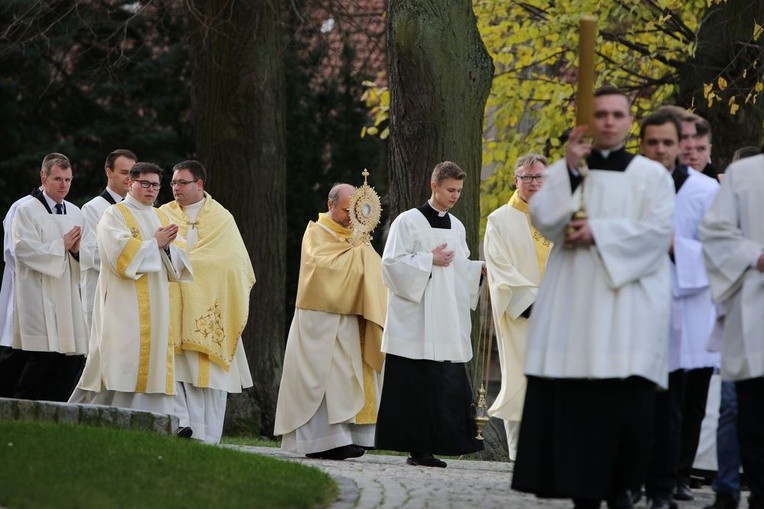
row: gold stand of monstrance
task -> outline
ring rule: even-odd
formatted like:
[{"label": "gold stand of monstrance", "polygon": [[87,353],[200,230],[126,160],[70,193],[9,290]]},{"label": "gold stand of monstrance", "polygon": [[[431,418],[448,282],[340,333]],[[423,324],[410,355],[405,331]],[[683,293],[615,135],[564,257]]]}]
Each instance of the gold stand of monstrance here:
[{"label": "gold stand of monstrance", "polygon": [[490,374],[491,358],[493,346],[493,320],[491,310],[490,294],[487,282],[482,285],[480,298],[481,306],[480,332],[476,349],[477,353],[477,358],[473,380],[473,387],[477,385],[478,376],[481,381],[477,399],[475,420],[477,431],[476,439],[484,440],[483,432],[490,418],[487,412],[486,389]]},{"label": "gold stand of monstrance", "polygon": [[[591,126],[593,115],[594,76],[596,28],[597,18],[592,16],[585,16],[580,19],[579,28],[579,50],[578,83],[576,99],[576,126],[587,125],[587,136],[591,135]],[[585,181],[589,171],[585,158],[581,159],[578,170],[582,178],[580,185],[581,190],[579,208],[571,216],[572,220],[588,219],[584,199]],[[565,248],[572,248],[573,245],[566,243]],[[572,229],[568,228],[567,233],[573,233]]]},{"label": "gold stand of monstrance", "polygon": [[364,182],[362,186],[358,187],[352,196],[350,202],[350,208],[349,212],[351,224],[355,232],[353,243],[357,245],[360,244],[369,244],[372,238],[371,234],[378,224],[381,217],[381,204],[380,199],[374,188],[368,185],[367,180],[369,173],[365,167],[362,173],[364,178]]}]

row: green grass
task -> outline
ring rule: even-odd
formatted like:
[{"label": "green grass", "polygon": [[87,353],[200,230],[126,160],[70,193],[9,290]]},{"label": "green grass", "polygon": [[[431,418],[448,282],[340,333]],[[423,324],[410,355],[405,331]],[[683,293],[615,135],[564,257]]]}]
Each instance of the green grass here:
[{"label": "green grass", "polygon": [[24,508],[228,508],[247,507],[280,508],[312,508],[326,506],[336,498],[337,486],[327,474],[303,465],[162,435],[132,431],[45,423],[0,421],[0,506],[11,509]]}]

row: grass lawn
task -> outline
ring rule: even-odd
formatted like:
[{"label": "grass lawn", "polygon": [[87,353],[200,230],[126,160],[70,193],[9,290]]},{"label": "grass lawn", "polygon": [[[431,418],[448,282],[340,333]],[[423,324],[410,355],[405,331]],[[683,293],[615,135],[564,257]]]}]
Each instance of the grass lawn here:
[{"label": "grass lawn", "polygon": [[47,423],[0,421],[0,507],[11,508],[202,508],[207,509],[248,507],[265,508],[314,508],[328,505],[336,498],[337,486],[327,474],[306,466],[224,448],[209,446],[193,441],[143,432]]}]

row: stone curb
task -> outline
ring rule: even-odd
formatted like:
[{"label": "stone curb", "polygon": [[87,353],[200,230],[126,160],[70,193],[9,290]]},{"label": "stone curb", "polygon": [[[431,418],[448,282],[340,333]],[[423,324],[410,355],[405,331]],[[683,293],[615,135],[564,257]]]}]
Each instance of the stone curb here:
[{"label": "stone curb", "polygon": [[64,402],[36,401],[7,398],[0,398],[0,420],[49,422],[65,424],[77,424],[146,431],[169,435],[174,434],[178,428],[178,417],[173,415],[133,410],[103,405],[63,403]]}]

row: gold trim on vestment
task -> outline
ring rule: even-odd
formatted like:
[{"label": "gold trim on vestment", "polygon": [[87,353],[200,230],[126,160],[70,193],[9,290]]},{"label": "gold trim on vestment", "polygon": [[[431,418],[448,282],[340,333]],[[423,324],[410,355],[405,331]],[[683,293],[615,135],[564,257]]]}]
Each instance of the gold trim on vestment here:
[{"label": "gold trim on vestment", "polygon": [[516,191],[509,200],[508,205],[524,213],[529,227],[534,244],[537,260],[540,275],[543,277],[547,260],[552,244],[552,242],[544,237],[531,223],[528,203],[523,200]]},{"label": "gold trim on vestment", "polygon": [[[148,277],[143,273],[135,282],[138,310],[140,335],[139,354],[139,361],[135,391],[141,393],[146,392],[148,378],[150,359],[151,333],[150,296]],[[128,243],[136,241],[139,247],[143,241],[139,225],[132,213],[124,203],[115,205],[122,214],[133,237]],[[170,363],[170,376],[172,372]],[[123,255],[120,254],[120,261]]]},{"label": "gold trim on vestment", "polygon": [[140,230],[134,218],[127,207],[123,202],[116,206],[120,211],[128,224],[128,228],[131,233],[131,237],[126,243],[117,260],[117,271],[120,277],[127,278],[126,273],[127,269],[134,259],[140,248],[142,243]]}]

